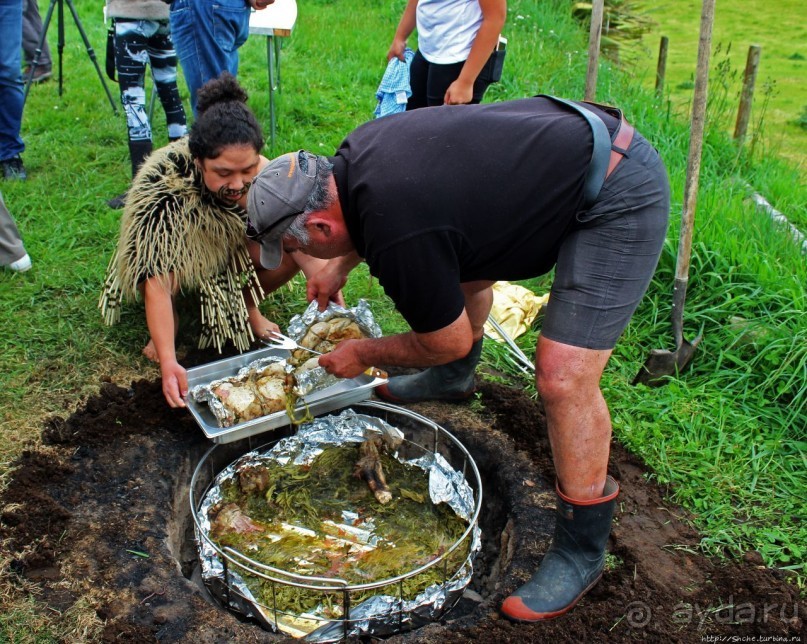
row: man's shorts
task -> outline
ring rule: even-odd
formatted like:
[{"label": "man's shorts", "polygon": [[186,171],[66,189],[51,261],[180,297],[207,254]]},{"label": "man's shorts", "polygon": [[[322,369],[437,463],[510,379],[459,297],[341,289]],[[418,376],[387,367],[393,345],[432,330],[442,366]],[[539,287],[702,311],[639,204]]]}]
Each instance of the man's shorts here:
[{"label": "man's shorts", "polygon": [[637,131],[626,154],[609,177],[591,208],[578,214],[576,223],[562,244],[555,269],[555,276],[541,332],[548,339],[578,347],[599,350],[612,349],[627,325],[651,281],[666,237],[670,205],[669,183],[665,167],[657,152]]}]

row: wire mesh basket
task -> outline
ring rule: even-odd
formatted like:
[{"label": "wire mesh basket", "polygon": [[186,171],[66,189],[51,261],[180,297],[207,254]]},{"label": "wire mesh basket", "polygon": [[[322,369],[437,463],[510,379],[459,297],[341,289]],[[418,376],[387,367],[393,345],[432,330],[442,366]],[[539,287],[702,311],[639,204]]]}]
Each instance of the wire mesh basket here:
[{"label": "wire mesh basket", "polygon": [[[403,438],[394,455],[402,462],[440,462],[467,494],[464,515],[467,526],[463,533],[432,560],[396,576],[359,584],[328,576],[310,576],[261,563],[248,554],[226,546],[221,547],[211,538],[203,507],[221,472],[236,460],[248,453],[270,450],[295,433],[292,427],[281,428],[273,441],[261,444],[260,435],[234,443],[214,445],[201,459],[193,475],[190,490],[190,501],[205,583],[213,595],[225,606],[257,621],[265,628],[315,642],[332,642],[359,635],[384,636],[412,629],[439,619],[456,604],[471,579],[474,559],[482,545],[478,522],[482,499],[481,478],[475,462],[465,447],[450,433],[430,419],[406,409],[382,402],[368,401],[351,405],[350,410],[361,416],[379,420],[402,432]],[[302,605],[313,597],[324,612],[300,611],[290,607],[289,597],[298,598]],[[242,581],[246,578],[258,579],[265,589],[259,600]],[[451,490],[443,490],[443,494],[454,495]],[[436,480],[432,471],[430,481]]]}]

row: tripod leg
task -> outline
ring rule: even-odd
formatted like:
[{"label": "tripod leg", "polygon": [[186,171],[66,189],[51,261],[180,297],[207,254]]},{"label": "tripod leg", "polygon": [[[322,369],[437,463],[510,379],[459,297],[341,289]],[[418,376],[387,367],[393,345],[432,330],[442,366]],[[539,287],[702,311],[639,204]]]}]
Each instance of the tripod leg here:
[{"label": "tripod leg", "polygon": [[26,81],[23,100],[23,104],[25,104],[33,79],[34,73],[40,59],[46,38],[48,29],[56,2],[56,0],[51,0],[45,18],[43,22],[42,31],[40,38],[31,67],[31,70]]},{"label": "tripod leg", "polygon": [[63,93],[63,53],[65,45],[64,16],[64,7],[63,0],[58,0],[57,17],[57,39],[58,61],[58,91],[60,98]]},{"label": "tripod leg", "polygon": [[89,41],[85,31],[77,13],[73,0],[65,0],[70,8],[73,18],[85,45],[88,54],[94,66],[115,115],[119,113],[114,99],[109,89],[99,65],[94,51]]}]

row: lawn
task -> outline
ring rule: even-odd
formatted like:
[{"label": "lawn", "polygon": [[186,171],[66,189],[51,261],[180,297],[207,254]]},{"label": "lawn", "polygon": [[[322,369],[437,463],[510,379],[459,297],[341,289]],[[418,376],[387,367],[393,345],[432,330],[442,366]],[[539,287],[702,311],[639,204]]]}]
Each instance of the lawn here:
[{"label": "lawn", "polygon": [[[603,60],[599,75],[598,100],[617,104],[659,150],[669,169],[673,196],[672,224],[657,274],[642,305],[616,349],[602,383],[613,414],[616,437],[647,462],[657,480],[670,485],[672,497],[693,512],[707,552],[734,557],[749,549],[760,550],[767,564],[805,575],[804,499],[807,495],[807,260],[787,233],[747,201],[747,183],[763,193],[775,208],[807,223],[807,192],[800,167],[772,154],[775,144],[740,156],[726,135],[721,112],[712,108],[707,126],[684,335],[705,334],[690,369],[657,390],[629,384],[652,348],[673,348],[669,317],[689,133],[688,120],[653,95],[645,76]],[[116,239],[120,212],[108,209],[104,201],[127,189],[129,173],[123,116],[114,114],[70,17],[67,13],[63,95],[55,79],[31,90],[23,125],[29,181],[0,185],[35,264],[27,274],[0,273],[0,479],[26,447],[38,445],[43,421],[53,414],[66,415],[108,379],[126,386],[135,377],[157,378],[160,373],[139,354],[147,338],[141,305],[127,305],[120,326],[103,327],[96,305],[106,265]],[[351,129],[372,117],[375,90],[385,65],[384,56],[405,0],[378,3],[373,0],[302,0],[297,27],[283,46],[277,147],[266,155],[303,147],[328,155]],[[574,22],[567,2],[515,0],[508,3],[508,57],[502,82],[491,88],[486,100],[498,101],[546,92],[580,99],[585,85],[587,34]],[[265,42],[254,36],[244,45],[239,77],[267,134],[269,124]],[[359,270],[348,284],[349,297],[370,296],[385,332],[399,331],[402,323],[366,272]],[[304,296],[300,282],[265,304],[266,311],[282,325],[298,310]],[[94,49],[102,57],[105,34],[100,8],[89,0],[75,2]],[[0,596],[15,597],[14,620],[34,620],[0,550]],[[776,33],[790,4],[761,5],[755,21],[770,20]],[[777,108],[795,117],[806,103],[803,84],[793,89],[790,105]],[[167,143],[159,106],[155,115],[155,144]],[[501,348],[486,347],[485,364],[501,366]],[[538,327],[518,340],[528,354],[533,350]],[[690,9],[695,27],[680,27],[695,43],[698,11]],[[529,282],[541,294],[548,288],[548,277]],[[0,617],[0,625],[13,633],[17,623]],[[180,346],[191,346],[194,336],[181,336]],[[512,373],[515,386],[531,387]],[[51,46],[56,54],[55,27],[51,28]],[[791,88],[782,83],[779,91],[790,96]],[[774,57],[763,47],[763,63]],[[694,71],[695,45],[688,65]],[[782,57],[792,53],[782,42]]]},{"label": "lawn", "polygon": [[[762,131],[765,148],[774,154],[779,153],[801,167],[803,176],[807,175],[807,128],[804,121],[807,108],[807,23],[797,17],[803,14],[803,4],[797,0],[749,0],[741,3],[716,3],[712,37],[713,51],[711,80],[714,94],[724,94],[727,105],[721,123],[729,134],[733,135],[742,83],[749,47],[756,44],[761,49],[749,135]],[[642,39],[641,46],[625,54],[637,68],[646,87],[654,88],[660,36],[668,36],[669,42],[665,91],[675,111],[684,114],[691,102],[698,45],[701,5],[697,0],[647,0],[640,5],[643,13],[655,23],[653,29]]]}]

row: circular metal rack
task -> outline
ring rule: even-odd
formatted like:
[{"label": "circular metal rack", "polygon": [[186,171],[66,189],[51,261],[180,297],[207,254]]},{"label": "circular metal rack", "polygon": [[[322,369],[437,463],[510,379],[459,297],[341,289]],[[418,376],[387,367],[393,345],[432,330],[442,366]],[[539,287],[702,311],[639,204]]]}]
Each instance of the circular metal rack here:
[{"label": "circular metal rack", "polygon": [[[290,426],[275,431],[275,441],[262,443],[259,435],[236,442],[215,445],[202,457],[195,470],[190,485],[190,501],[197,542],[205,544],[214,550],[223,567],[222,580],[205,580],[211,593],[229,607],[256,618],[264,627],[320,642],[341,640],[357,634],[387,635],[415,628],[440,618],[457,602],[470,579],[473,560],[477,551],[473,546],[474,536],[479,537],[478,522],[482,500],[482,486],[479,471],[471,455],[456,437],[430,419],[401,407],[382,402],[366,401],[348,406],[357,413],[377,417],[403,432],[404,440],[396,452],[402,460],[416,459],[429,454],[440,454],[454,470],[460,473],[473,492],[473,513],[466,530],[445,552],[426,564],[398,576],[363,584],[351,584],[343,579],[307,576],[265,565],[230,547],[221,548],[213,542],[200,524],[199,514],[202,502],[221,471],[239,457],[253,450],[265,451],[296,430]],[[276,600],[277,586],[288,586],[327,596],[328,603],[340,605],[341,617],[336,619],[316,618],[306,614],[304,618],[314,625],[296,634],[287,627],[301,616],[281,610]],[[234,582],[233,572],[243,572],[270,583],[272,601],[267,605],[245,595]],[[430,586],[429,600],[415,604],[405,595],[404,584],[428,572],[438,571],[441,582],[437,588]],[[375,591],[386,599],[382,613],[369,615],[352,601],[358,595],[367,596],[367,591]],[[463,546],[468,554],[462,558],[451,555]]]}]

